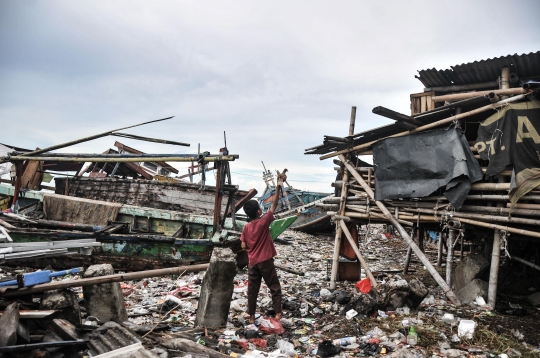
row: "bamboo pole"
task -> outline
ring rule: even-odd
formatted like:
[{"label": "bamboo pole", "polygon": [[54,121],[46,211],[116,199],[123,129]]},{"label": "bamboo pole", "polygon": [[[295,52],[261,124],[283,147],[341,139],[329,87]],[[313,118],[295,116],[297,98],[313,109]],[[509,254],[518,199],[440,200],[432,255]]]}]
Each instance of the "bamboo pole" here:
[{"label": "bamboo pole", "polygon": [[[459,222],[487,228],[492,229],[497,229],[515,234],[527,236],[531,237],[540,238],[540,232],[514,228],[506,226],[483,222],[475,220],[463,218],[459,218]],[[439,217],[425,215],[411,216],[404,216],[402,217],[406,220],[415,220],[419,217],[421,221],[428,221],[439,222],[441,218]]]},{"label": "bamboo pole", "polygon": [[70,146],[88,141],[106,136],[114,132],[135,127],[166,120],[173,118],[174,116],[169,117],[156,120],[149,121],[134,125],[120,128],[108,131],[98,134],[83,138],[68,142],[41,149],[26,153],[27,156],[31,156]]},{"label": "bamboo pole", "polygon": [[[160,154],[138,153],[51,153],[47,152],[49,153],[39,154],[35,156],[32,156],[32,160],[41,160],[42,157],[70,157],[87,158],[91,157],[110,158],[157,158],[164,157],[162,158],[177,157],[187,157],[191,158],[195,156],[195,154]],[[11,157],[18,156],[27,156],[27,154],[23,152],[11,152]],[[218,156],[221,154],[208,154],[208,156]]]},{"label": "bamboo pole", "polygon": [[493,213],[501,215],[510,215],[510,213],[515,215],[530,216],[540,217],[540,210],[528,209],[514,209],[511,212],[509,208],[490,207],[482,206],[467,205],[463,205],[461,210],[472,211],[477,211],[484,212]]},{"label": "bamboo pole", "polygon": [[366,273],[366,274],[370,280],[372,287],[376,287],[378,284],[364,258],[360,252],[349,231],[344,221],[340,220],[339,222],[343,232],[348,240],[355,253]]},{"label": "bamboo pole", "polygon": [[533,268],[537,270],[540,270],[540,266],[534,264],[528,261],[518,257],[514,256],[509,256],[509,258],[516,261]]},{"label": "bamboo pole", "polygon": [[491,93],[501,96],[504,95],[516,95],[525,94],[529,92],[522,88],[517,88],[501,89],[495,90],[491,90],[472,92],[461,93],[453,94],[438,96],[433,96],[432,100],[436,102],[453,101],[461,100],[476,97],[487,96]]},{"label": "bamboo pole", "polygon": [[448,234],[447,247],[447,252],[446,273],[446,283],[450,286],[452,282],[452,271],[453,255],[454,251],[453,246],[456,236],[456,230],[452,229],[450,229]]},{"label": "bamboo pole", "polygon": [[[100,156],[98,157],[56,157],[39,157],[39,160],[55,162],[87,162],[106,163],[129,162],[161,162],[159,161],[168,162],[187,162],[196,161],[200,158],[197,156],[185,156],[163,157],[144,157],[140,156],[134,157],[105,158]],[[222,156],[209,156],[204,158],[204,162],[229,161],[234,161],[239,155],[224,155]],[[27,155],[22,155],[18,156],[11,156],[8,161],[13,161],[36,160],[36,157],[32,157]]]},{"label": "bamboo pole", "polygon": [[500,230],[495,228],[494,232],[493,245],[491,259],[491,263],[489,280],[488,293],[488,304],[495,310],[497,292],[498,276],[500,260]]},{"label": "bamboo pole", "polygon": [[[489,207],[485,206],[471,205],[463,205],[460,210],[460,212],[480,212],[491,213],[501,215],[508,215],[512,214],[524,216],[531,216],[540,217],[540,210],[526,209],[515,209],[510,212],[510,208]],[[412,202],[396,201],[392,201],[391,204],[393,206],[406,207],[407,209],[424,208],[431,209],[434,207],[434,203],[422,202]]]},{"label": "bamboo pole", "polygon": [[471,111],[463,113],[419,127],[415,129],[398,133],[387,137],[378,139],[373,141],[355,146],[354,147],[341,150],[321,156],[319,160],[324,160],[329,158],[348,153],[360,151],[362,149],[369,148],[374,144],[384,139],[403,136],[420,132],[453,122],[453,121],[472,116],[476,114],[481,113],[490,109],[495,109],[505,105],[525,98],[525,94],[515,96],[499,102],[481,107]]},{"label": "bamboo pole", "polygon": [[156,138],[144,137],[131,134],[123,133],[111,133],[111,135],[121,137],[138,140],[165,144],[182,146],[186,146],[188,147],[191,145],[188,143],[178,142],[169,140],[157,139]]},{"label": "bamboo pole", "polygon": [[[479,214],[464,212],[452,212],[452,217],[463,218],[468,218],[481,220],[485,221],[489,221],[511,223],[529,225],[540,226],[540,220],[512,217],[489,215],[483,214]],[[407,208],[403,208],[403,211],[410,212],[424,213],[428,214],[432,214],[440,216],[444,215],[444,212],[431,209],[413,208],[411,209]]]},{"label": "bamboo pole", "polygon": [[[359,213],[349,212],[345,212],[345,216],[349,217],[366,219],[370,219],[372,217],[371,216],[385,220],[386,220],[385,216],[381,214],[371,211],[368,212],[364,209],[355,208],[347,204],[347,208],[358,211],[364,210],[363,212]],[[414,224],[408,221],[407,221],[399,219],[397,220],[402,224],[409,226],[414,226]]]},{"label": "bamboo pole", "polygon": [[180,275],[191,272],[198,272],[206,270],[210,264],[200,264],[198,265],[189,265],[170,268],[159,269],[120,274],[116,274],[104,276],[58,281],[29,287],[21,288],[0,293],[0,297],[13,297],[43,292],[47,291],[63,289],[73,287],[96,285],[106,283],[126,281],[136,280],[146,278],[170,275]]},{"label": "bamboo pole", "polygon": [[[398,221],[391,214],[383,203],[379,201],[375,201],[376,205],[380,208],[385,216],[398,230],[401,236],[411,248],[445,293],[448,298],[456,305],[460,304],[459,300],[451,289],[432,265],[428,258],[421,251]],[[340,155],[340,159],[349,171],[362,186],[371,198],[375,200],[373,191],[356,171],[349,161],[342,155]]]}]

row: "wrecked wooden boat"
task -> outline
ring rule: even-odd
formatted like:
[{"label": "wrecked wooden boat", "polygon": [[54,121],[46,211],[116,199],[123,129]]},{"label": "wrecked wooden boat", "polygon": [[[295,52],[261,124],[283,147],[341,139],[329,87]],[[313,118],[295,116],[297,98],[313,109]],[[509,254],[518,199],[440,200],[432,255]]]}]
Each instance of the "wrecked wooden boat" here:
[{"label": "wrecked wooden boat", "polygon": [[[82,248],[80,252],[72,251],[63,257],[46,258],[40,257],[17,260],[18,265],[24,262],[30,266],[85,266],[97,263],[109,262],[120,270],[140,270],[209,261],[212,250],[216,246],[229,247],[235,252],[240,250],[239,236],[246,222],[241,220],[225,219],[221,230],[213,235],[213,218],[210,216],[185,213],[175,211],[107,203],[101,201],[76,198],[33,191],[27,194],[35,200],[42,202],[45,219],[30,219],[18,228],[10,230],[10,235],[14,242],[36,242],[69,240],[74,242],[92,238],[101,243],[99,247]],[[276,238],[294,221],[295,217],[277,219],[271,225],[272,238]],[[78,221],[77,216],[93,220],[91,224],[73,225],[73,221]],[[13,189],[0,184],[0,192],[11,195]],[[65,209],[51,212],[61,204]],[[72,212],[79,212],[83,215],[73,215]],[[67,229],[75,227],[76,231]]]},{"label": "wrecked wooden boat", "polygon": [[[93,200],[77,198],[28,190],[25,194],[27,200],[33,200],[40,203],[43,208],[43,219],[32,219],[32,214],[19,228],[10,228],[9,233],[14,242],[40,242],[71,241],[93,239],[102,244],[98,247],[84,247],[57,257],[47,257],[43,255],[17,260],[17,263],[35,267],[44,267],[49,265],[53,267],[82,266],[112,261],[118,270],[143,270],[209,261],[213,247],[229,247],[235,252],[240,250],[239,236],[247,221],[225,218],[221,230],[214,234],[213,216],[202,215]],[[289,217],[275,220],[271,226],[271,234],[274,239],[285,230],[296,218]],[[13,188],[0,184],[0,194],[13,196]],[[76,231],[68,230],[75,227]]]},{"label": "wrecked wooden boat", "polygon": [[[275,214],[275,218],[284,218],[289,216],[296,215],[296,220],[289,228],[305,232],[325,232],[333,229],[330,218],[325,210],[316,206],[317,203],[321,203],[326,198],[333,197],[334,194],[298,190],[286,183],[288,185],[283,187],[282,197],[279,201]],[[258,200],[265,212],[271,207],[275,193],[275,185],[273,175],[270,171],[265,169],[263,173],[263,178],[266,184],[266,188],[264,193]]]},{"label": "wrecked wooden boat", "polygon": [[[213,215],[216,186],[203,186],[188,182],[133,179],[126,179],[111,177],[102,178],[94,177],[55,177],[56,193],[76,197],[158,209],[178,211],[206,215]],[[248,191],[236,190],[231,194],[225,191],[221,207],[222,213],[225,209],[230,195],[234,195],[234,203],[242,205],[246,201],[254,197],[258,193],[254,188]]]}]

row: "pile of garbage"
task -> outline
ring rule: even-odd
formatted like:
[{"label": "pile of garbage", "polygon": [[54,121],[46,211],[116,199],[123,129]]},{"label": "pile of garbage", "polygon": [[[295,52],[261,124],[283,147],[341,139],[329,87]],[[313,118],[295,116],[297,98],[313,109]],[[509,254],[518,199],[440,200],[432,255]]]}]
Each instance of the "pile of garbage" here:
[{"label": "pile of garbage", "polygon": [[[283,319],[276,320],[269,289],[263,282],[258,299],[255,324],[249,324],[246,312],[248,279],[246,269],[237,271],[227,324],[221,329],[196,328],[194,324],[204,272],[123,282],[120,287],[128,315],[127,320],[119,323],[102,322],[86,314],[81,290],[72,287],[75,300],[52,299],[45,294],[41,302],[21,302],[21,307],[46,307],[65,312],[81,311],[82,325],[72,328],[79,333],[76,339],[94,342],[106,341],[105,335],[126,335],[126,340],[149,356],[162,357],[198,356],[219,357],[276,357],[315,356],[416,357],[433,356],[456,357],[492,357],[533,356],[540,353],[540,340],[525,327],[503,323],[529,319],[538,322],[540,317],[538,309],[516,303],[504,303],[504,310],[494,311],[480,295],[471,302],[458,307],[449,302],[442,291],[418,261],[412,260],[409,274],[398,273],[396,268],[403,267],[406,247],[399,237],[383,234],[383,226],[372,225],[367,232],[361,232],[361,247],[378,282],[378,287],[372,288],[362,271],[358,273],[358,280],[339,282],[336,290],[329,290],[329,260],[333,251],[333,237],[286,231],[276,242],[278,254],[274,262],[283,269],[278,270],[283,292]],[[14,273],[12,268],[1,267],[0,275],[7,276]],[[12,301],[0,299],[0,309],[5,309]],[[59,281],[73,276],[54,278]],[[88,354],[81,350],[79,357]],[[55,305],[46,305],[53,300]],[[515,321],[500,320],[508,318]]]}]

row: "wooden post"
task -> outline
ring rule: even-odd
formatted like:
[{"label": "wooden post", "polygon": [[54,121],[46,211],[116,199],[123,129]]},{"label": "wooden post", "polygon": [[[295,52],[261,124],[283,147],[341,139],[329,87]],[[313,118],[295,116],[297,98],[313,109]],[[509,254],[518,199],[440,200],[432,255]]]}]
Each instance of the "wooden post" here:
[{"label": "wooden post", "polygon": [[460,235],[460,261],[462,261],[463,260],[464,248],[463,249],[464,243],[464,235],[462,235],[464,234]]},{"label": "wooden post", "polygon": [[[407,252],[403,273],[406,274],[408,273],[408,269],[410,264],[410,260],[412,255],[412,250],[410,246],[409,245]],[[416,237],[419,244],[419,246],[422,251],[423,245],[420,247],[421,238],[420,234],[421,232],[419,226],[420,220],[419,222],[419,218],[417,221],[416,228]]]},{"label": "wooden post", "polygon": [[343,220],[339,220],[340,226],[341,227],[343,232],[347,238],[356,255],[365,271],[368,278],[370,279],[372,287],[376,287],[377,286],[377,282],[369,268],[369,267],[366,262],[355,243],[344,221]]},{"label": "wooden post", "polygon": [[18,199],[20,188],[21,190],[21,184],[22,176],[24,171],[23,162],[13,162],[13,163],[16,167],[16,176],[14,188],[14,195],[12,200],[12,204],[11,206],[13,210],[15,210],[15,206]]},{"label": "wooden post", "polygon": [[446,282],[449,286],[451,285],[452,271],[453,255],[454,249],[453,251],[453,246],[456,236],[456,230],[452,229],[450,229],[448,234],[447,245],[447,252],[446,273]]},{"label": "wooden post", "polygon": [[441,231],[439,236],[438,247],[438,252],[437,261],[436,265],[439,267],[441,266],[442,262],[443,241],[443,232]]},{"label": "wooden post", "polygon": [[494,233],[493,246],[492,250],[490,271],[488,293],[488,304],[495,310],[498,279],[498,275],[500,259],[500,230],[495,228]]},{"label": "wooden post", "polygon": [[[333,256],[331,276],[330,284],[329,288],[333,291],[336,287],[336,282],[339,265],[339,255],[341,244],[341,240],[342,230],[341,226],[336,224],[336,229],[335,242]],[[343,178],[344,184],[342,188],[341,197],[340,208],[339,212],[341,216],[344,214],[346,207],[347,194],[349,185],[348,184],[348,171],[344,169]]]},{"label": "wooden post", "polygon": [[[419,233],[418,240],[418,245],[422,252],[424,253],[424,241],[426,233],[425,227],[424,229],[423,227]],[[420,231],[420,225],[419,227],[420,222],[418,218],[417,222],[417,226],[419,229]]]},{"label": "wooden post", "polygon": [[[342,229],[341,225],[336,224],[336,231],[334,249],[332,263],[332,268],[329,288],[333,291],[336,287],[336,282],[339,265],[339,255],[341,244]],[[345,212],[346,208],[347,195],[349,186],[348,182],[349,176],[348,171],[344,169],[342,178],[343,184],[340,203],[339,215],[343,216]],[[356,112],[356,107],[352,107],[351,112],[351,116],[349,130],[349,135],[353,135],[354,131]]]},{"label": "wooden post", "polygon": [[353,135],[354,133],[355,124],[356,112],[356,106],[353,106],[351,110],[351,114],[349,130],[349,136]]},{"label": "wooden post", "polygon": [[421,251],[398,221],[395,219],[382,202],[375,200],[373,191],[351,164],[343,155],[340,155],[340,159],[349,171],[366,192],[375,202],[375,203],[383,213],[388,220],[397,228],[402,238],[406,241],[413,251],[443,290],[448,298],[455,304],[459,306],[460,301],[452,290],[432,265],[429,260]]}]

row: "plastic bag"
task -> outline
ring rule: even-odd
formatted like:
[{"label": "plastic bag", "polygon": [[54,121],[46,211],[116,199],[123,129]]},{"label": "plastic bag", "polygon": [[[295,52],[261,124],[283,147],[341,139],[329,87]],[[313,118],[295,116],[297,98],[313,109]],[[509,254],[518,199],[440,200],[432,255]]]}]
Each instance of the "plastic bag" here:
[{"label": "plastic bag", "polygon": [[263,348],[267,348],[267,341],[265,339],[259,338],[251,338],[249,341],[259,347]]},{"label": "plastic bag", "polygon": [[368,293],[371,291],[372,287],[369,278],[366,278],[359,281],[356,283],[356,287],[360,292],[364,293]]},{"label": "plastic bag", "polygon": [[231,301],[230,308],[232,310],[238,312],[244,312],[246,309],[247,303],[247,299],[239,299]]},{"label": "plastic bag", "polygon": [[293,344],[284,340],[278,340],[277,343],[277,345],[280,351],[288,356],[295,356],[296,354],[296,352]]},{"label": "plastic bag", "polygon": [[275,317],[271,317],[266,319],[262,319],[260,322],[259,330],[265,334],[276,334],[280,335],[284,333],[285,331],[279,319],[273,318]]}]

